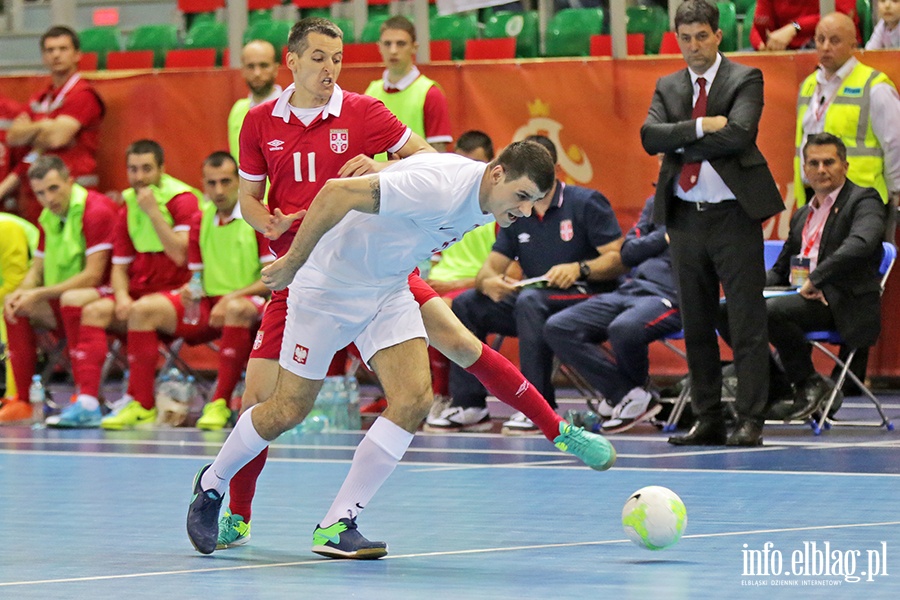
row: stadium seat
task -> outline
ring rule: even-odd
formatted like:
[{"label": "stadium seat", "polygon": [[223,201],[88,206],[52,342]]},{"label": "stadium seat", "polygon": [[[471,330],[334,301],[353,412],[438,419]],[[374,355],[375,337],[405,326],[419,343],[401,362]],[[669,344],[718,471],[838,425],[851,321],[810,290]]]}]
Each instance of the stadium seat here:
[{"label": "stadium seat", "polygon": [[136,27],[127,38],[125,49],[129,51],[146,50],[152,50],[154,58],[154,66],[163,67],[166,52],[179,46],[177,29],[175,25],[167,24],[151,24]]},{"label": "stadium seat", "polygon": [[184,48],[192,49],[203,48],[211,48],[220,51],[228,46],[228,37],[227,24],[220,22],[214,22],[197,25],[189,30],[184,41]]},{"label": "stadium seat", "polygon": [[117,26],[102,26],[85,29],[79,32],[79,36],[82,53],[95,53],[97,58],[97,66],[101,69],[105,67],[107,53],[111,51],[118,51],[122,49],[123,45],[120,31]]},{"label": "stadium seat", "polygon": [[354,43],[344,44],[343,49],[343,61],[348,64],[369,63],[382,63],[382,58],[379,50],[377,44],[370,42],[364,43]]},{"label": "stadium seat", "polygon": [[515,58],[516,50],[516,40],[513,36],[508,38],[480,39],[471,39],[466,41],[465,60],[480,60],[511,59]]},{"label": "stadium seat", "polygon": [[97,52],[81,52],[81,56],[78,63],[78,71],[95,71],[99,69],[99,61]]},{"label": "stadium seat", "polygon": [[664,33],[661,43],[659,54],[664,55],[669,55],[673,54],[678,55],[681,53],[678,45],[676,32],[668,31]]},{"label": "stadium seat", "polygon": [[755,7],[755,0],[734,0],[733,4],[735,5],[736,13],[739,15],[746,15],[751,7]]},{"label": "stadium seat", "polygon": [[177,5],[179,11],[185,14],[212,13],[218,9],[225,8],[225,0],[178,0]]},{"label": "stadium seat", "polygon": [[207,68],[216,66],[217,51],[212,48],[193,48],[189,49],[177,49],[171,50],[167,53],[165,61],[165,68],[169,69],[174,68]]},{"label": "stadium seat", "polygon": [[861,37],[863,46],[870,38],[873,32],[874,27],[873,20],[871,2],[870,0],[857,0],[856,7]]},{"label": "stadium seat", "polygon": [[518,12],[508,11],[499,11],[492,14],[485,23],[483,34],[485,38],[495,38],[516,37],[516,57],[523,58],[533,58],[539,56],[539,40],[537,11]]},{"label": "stadium seat", "polygon": [[457,60],[463,60],[465,53],[466,41],[478,37],[478,23],[475,14],[454,14],[434,17],[430,22],[430,35],[432,40],[450,40],[452,49],[452,59]]},{"label": "stadium seat", "polygon": [[452,46],[450,40],[432,40],[430,43],[430,57],[431,61],[448,61],[452,60]]},{"label": "stadium seat", "polygon": [[245,31],[243,39],[245,44],[250,41],[256,39],[260,39],[268,41],[276,48],[276,55],[282,55],[282,50],[287,44],[288,38],[294,22],[283,20],[275,20],[271,21],[260,21],[248,27]]},{"label": "stadium seat", "polygon": [[378,42],[380,39],[380,26],[390,17],[386,14],[380,14],[374,15],[370,14],[369,18],[364,26],[359,38],[358,42]]},{"label": "stadium seat", "polygon": [[253,13],[258,12],[263,13],[267,13],[271,19],[271,10],[282,4],[281,0],[248,0],[247,4],[248,12]]},{"label": "stadium seat", "polygon": [[272,22],[273,20],[272,9],[260,9],[256,10],[248,10],[248,27],[253,25],[258,22]]},{"label": "stadium seat", "polygon": [[106,66],[108,70],[143,69],[150,69],[154,67],[155,57],[154,51],[150,50],[136,50],[132,51],[112,51],[107,54],[107,59]]},{"label": "stadium seat", "polygon": [[201,24],[213,23],[217,21],[216,12],[203,12],[205,13],[186,14],[187,28],[188,31],[194,27]]},{"label": "stadium seat", "polygon": [[733,52],[738,50],[738,35],[737,18],[734,4],[731,2],[718,2],[717,5],[719,10],[720,16],[719,26],[722,31],[722,41],[720,45],[720,50],[724,52]]},{"label": "stadium seat", "polygon": [[590,56],[590,36],[603,33],[604,19],[604,11],[600,8],[570,8],[561,10],[551,19],[546,32],[546,56],[551,57],[582,56]]},{"label": "stadium seat", "polygon": [[627,33],[632,34],[643,33],[645,41],[644,45],[646,54],[658,54],[663,34],[669,29],[669,22],[668,13],[662,8],[655,6],[630,6],[626,8],[627,24]]},{"label": "stadium seat", "polygon": [[753,22],[755,17],[756,1],[754,0],[747,9],[742,25],[741,40],[741,50],[752,50],[750,39],[750,32],[753,26]]},{"label": "stadium seat", "polygon": [[330,18],[330,20],[338,26],[343,31],[343,43],[355,43],[354,26],[353,20],[349,18]]},{"label": "stadium seat", "polygon": [[[611,35],[607,34],[591,35],[590,42],[590,56],[612,56],[612,40]],[[627,46],[627,52],[628,56],[641,55],[645,54],[645,43],[644,34],[639,33],[627,34],[626,40]]]}]

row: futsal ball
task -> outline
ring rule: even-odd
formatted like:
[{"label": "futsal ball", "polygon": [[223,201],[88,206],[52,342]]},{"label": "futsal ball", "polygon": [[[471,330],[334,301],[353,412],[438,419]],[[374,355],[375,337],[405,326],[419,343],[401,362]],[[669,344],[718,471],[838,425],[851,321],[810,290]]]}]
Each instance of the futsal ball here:
[{"label": "futsal ball", "polygon": [[624,530],[629,539],[639,546],[651,550],[661,550],[672,546],[680,539],[687,525],[687,515],[685,506],[679,496],[669,489],[659,486],[648,486],[638,490],[630,496],[623,507],[622,520]]}]

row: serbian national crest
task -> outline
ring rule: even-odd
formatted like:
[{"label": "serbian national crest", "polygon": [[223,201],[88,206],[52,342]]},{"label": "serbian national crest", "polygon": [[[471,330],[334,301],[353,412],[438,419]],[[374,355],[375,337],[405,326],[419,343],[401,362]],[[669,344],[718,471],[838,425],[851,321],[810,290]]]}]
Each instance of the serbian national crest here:
[{"label": "serbian national crest", "polygon": [[573,222],[569,219],[565,219],[560,222],[560,237],[562,240],[567,242],[572,240],[574,236]]},{"label": "serbian national crest", "polygon": [[332,129],[330,132],[330,146],[333,152],[339,154],[343,154],[348,150],[349,144],[349,129]]}]

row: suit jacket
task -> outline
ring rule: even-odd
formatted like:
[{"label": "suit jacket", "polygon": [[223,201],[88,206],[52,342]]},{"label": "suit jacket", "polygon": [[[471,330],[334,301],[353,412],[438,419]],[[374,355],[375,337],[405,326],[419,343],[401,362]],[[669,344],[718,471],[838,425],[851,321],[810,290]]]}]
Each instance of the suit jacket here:
[{"label": "suit jacket", "polygon": [[[811,282],[822,291],[834,318],[837,329],[847,344],[854,347],[866,347],[874,344],[880,332],[880,280],[879,267],[882,255],[882,242],[884,234],[885,207],[878,192],[872,188],[863,188],[847,180],[838,196],[826,221],[821,235],[817,266],[809,275]],[[810,208],[807,203],[791,217],[789,235],[775,264],[767,274],[767,285],[787,285],[789,280],[790,258],[801,253],[802,233]]]},{"label": "suit jacket", "polygon": [[717,132],[697,138],[695,121],[692,117],[693,89],[688,68],[658,79],[647,118],[641,130],[642,144],[649,154],[665,153],[656,191],[654,218],[664,225],[675,201],[674,186],[684,163],[707,160],[733,192],[740,205],[751,218],[763,220],[783,210],[783,201],[763,155],[755,145],[763,104],[763,78],[760,70],[732,62],[723,56],[719,69],[708,91],[707,115],[712,116],[726,116],[729,124]]}]

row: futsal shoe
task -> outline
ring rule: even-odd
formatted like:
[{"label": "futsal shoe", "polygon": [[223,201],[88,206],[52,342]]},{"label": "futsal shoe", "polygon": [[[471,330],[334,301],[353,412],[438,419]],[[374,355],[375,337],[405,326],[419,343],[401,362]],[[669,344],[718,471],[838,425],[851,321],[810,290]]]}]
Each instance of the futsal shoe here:
[{"label": "futsal shoe", "polygon": [[493,426],[488,408],[478,408],[448,407],[436,418],[429,416],[426,421],[423,431],[434,433],[443,433],[463,431],[478,432],[489,431]]},{"label": "futsal shoe", "polygon": [[319,525],[314,532],[312,552],[326,557],[365,560],[381,558],[387,554],[387,544],[383,542],[371,542],[364,537],[358,531],[355,518],[343,518],[331,526],[324,528]]},{"label": "futsal shoe", "polygon": [[662,410],[662,406],[654,394],[640,387],[635,387],[626,394],[620,403],[616,406],[612,417],[602,423],[600,431],[604,434],[617,433],[625,431],[642,422],[648,421],[654,417]]},{"label": "futsal shoe", "polygon": [[155,407],[151,409],[146,409],[138,402],[134,400],[130,400],[126,404],[103,419],[100,424],[101,428],[109,430],[122,430],[153,426],[157,418],[157,410]]},{"label": "futsal shoe", "polygon": [[502,424],[501,433],[507,436],[515,436],[530,435],[539,433],[539,429],[530,418],[521,412],[517,412],[508,420]]},{"label": "futsal shoe", "polygon": [[230,509],[226,509],[225,513],[220,519],[218,525],[218,538],[216,546],[216,550],[221,550],[231,548],[245,544],[250,540],[250,522],[244,522],[244,518],[240,515],[232,514]]},{"label": "futsal shoe", "polygon": [[210,431],[217,431],[223,429],[229,422],[232,416],[232,412],[228,407],[226,400],[222,397],[212,402],[207,403],[203,409],[202,414],[195,424],[198,429]]},{"label": "futsal shoe", "polygon": [[594,470],[603,471],[607,470],[613,466],[616,460],[616,452],[613,446],[607,439],[600,435],[588,432],[583,429],[561,421],[559,425],[559,435],[554,439],[554,443],[561,451],[569,453],[577,457]]},{"label": "futsal shoe", "polygon": [[187,516],[186,527],[189,538],[195,549],[202,554],[210,554],[217,548],[219,531],[217,522],[223,498],[216,490],[202,490],[201,483],[203,474],[210,468],[211,464],[201,468],[195,477],[193,487],[193,494]]},{"label": "futsal shoe", "polygon": [[64,428],[68,429],[83,428],[98,428],[102,420],[102,413],[99,406],[92,410],[85,409],[80,401],[77,400],[64,408],[60,414],[47,417],[46,422],[47,426],[53,428]]},{"label": "futsal shoe", "polygon": [[0,410],[0,424],[17,423],[32,419],[32,408],[30,403],[24,401],[15,400],[4,402]]}]

